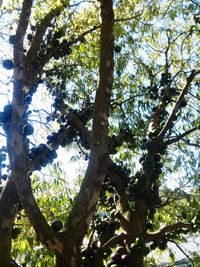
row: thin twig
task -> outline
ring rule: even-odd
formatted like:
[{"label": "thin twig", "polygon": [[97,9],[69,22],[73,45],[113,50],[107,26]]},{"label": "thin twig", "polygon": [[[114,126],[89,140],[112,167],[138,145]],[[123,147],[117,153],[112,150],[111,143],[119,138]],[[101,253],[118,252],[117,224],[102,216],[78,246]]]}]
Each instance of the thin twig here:
[{"label": "thin twig", "polygon": [[173,240],[169,240],[170,242],[175,244],[180,251],[188,258],[192,265],[194,267],[194,262],[187,253],[183,250],[179,244],[177,244],[177,242]]}]

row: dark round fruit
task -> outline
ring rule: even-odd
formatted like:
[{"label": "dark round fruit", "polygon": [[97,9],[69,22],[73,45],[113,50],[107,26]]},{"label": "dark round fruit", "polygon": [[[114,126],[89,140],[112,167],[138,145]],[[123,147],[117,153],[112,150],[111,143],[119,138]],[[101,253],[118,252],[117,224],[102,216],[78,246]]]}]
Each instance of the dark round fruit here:
[{"label": "dark round fruit", "polygon": [[160,251],[161,250],[165,250],[167,247],[167,243],[166,242],[162,242],[159,246]]},{"label": "dark round fruit", "polygon": [[128,254],[124,254],[123,256],[122,254],[121,260],[122,258],[122,262],[124,265],[129,264],[131,259],[130,260],[131,256]]},{"label": "dark round fruit", "polygon": [[31,29],[32,31],[36,31],[36,26],[35,25],[31,25]]},{"label": "dark round fruit", "polygon": [[6,121],[6,116],[4,112],[0,112],[0,121],[1,123],[5,123]]},{"label": "dark round fruit", "polygon": [[57,51],[54,55],[54,59],[58,60],[60,57],[59,53]]},{"label": "dark round fruit", "polygon": [[54,38],[59,39],[65,35],[65,31],[61,29],[62,30],[60,30],[56,32],[55,31]]},{"label": "dark round fruit", "polygon": [[58,220],[54,220],[51,225],[52,230],[55,232],[59,232],[61,229],[62,231],[63,225],[62,221]]},{"label": "dark round fruit", "polygon": [[162,169],[157,167],[154,171],[156,173],[154,174],[160,175],[162,173]]},{"label": "dark round fruit", "polygon": [[81,43],[85,43],[86,41],[85,37],[81,37],[80,40]]},{"label": "dark round fruit", "polygon": [[185,219],[187,218],[187,213],[183,211],[181,213],[182,218]]},{"label": "dark round fruit", "polygon": [[69,47],[67,47],[64,51],[65,56],[66,55],[70,55],[72,53],[72,49]]},{"label": "dark round fruit", "polygon": [[150,93],[150,99],[154,99],[154,94],[152,93]]},{"label": "dark round fruit", "polygon": [[120,53],[122,48],[120,48],[122,47],[118,45],[114,47],[114,51],[117,53]]},{"label": "dark round fruit", "polygon": [[159,162],[161,159],[161,155],[159,154],[155,154],[154,158],[156,162]]},{"label": "dark round fruit", "polygon": [[110,205],[114,204],[114,198],[113,197],[109,197],[107,200],[108,205]]},{"label": "dark round fruit", "polygon": [[31,40],[32,42],[33,36],[32,34],[28,34],[27,37],[27,38],[30,42]]},{"label": "dark round fruit", "polygon": [[149,247],[145,246],[142,248],[142,251],[144,255],[148,255],[150,252],[150,251]]},{"label": "dark round fruit", "polygon": [[111,260],[107,262],[107,267],[110,267],[116,264],[115,261]]},{"label": "dark round fruit", "polygon": [[48,46],[44,43],[43,43],[40,45],[40,49],[45,50],[47,47]]},{"label": "dark round fruit", "polygon": [[156,162],[155,165],[155,169],[162,169],[163,165],[161,162]]},{"label": "dark round fruit", "polygon": [[26,104],[31,104],[32,100],[32,97],[31,96],[27,96],[25,100]]},{"label": "dark round fruit", "polygon": [[12,238],[15,239],[16,239],[21,232],[20,228],[16,227],[14,229],[13,227],[12,234]]},{"label": "dark round fruit", "polygon": [[7,174],[3,174],[1,178],[4,180],[5,180],[9,177],[8,176]]},{"label": "dark round fruit", "polygon": [[12,60],[8,59],[7,59],[3,61],[3,67],[8,70],[9,70],[13,69],[14,65]]},{"label": "dark round fruit", "polygon": [[38,51],[37,54],[37,59],[39,59],[39,60],[43,58],[44,56],[44,55],[43,51]]},{"label": "dark round fruit", "polygon": [[23,132],[25,136],[32,135],[34,133],[34,129],[32,125],[30,124],[28,124],[24,126],[23,131]]},{"label": "dark round fruit", "polygon": [[155,112],[157,110],[158,106],[154,106],[152,109],[152,112]]},{"label": "dark round fruit", "polygon": [[6,154],[4,153],[2,153],[1,156],[0,156],[2,161],[6,160]]},{"label": "dark round fruit", "polygon": [[173,117],[173,121],[176,121],[178,118],[176,115]]},{"label": "dark round fruit", "polygon": [[40,146],[37,147],[37,154],[41,154],[41,153],[45,152],[46,148],[47,150],[47,145],[42,143],[38,145]]},{"label": "dark round fruit", "polygon": [[46,118],[46,122],[50,122],[51,120],[51,116],[47,116]]},{"label": "dark round fruit", "polygon": [[147,222],[146,225],[147,230],[148,229],[152,229],[153,228],[153,224],[151,222]]},{"label": "dark round fruit", "polygon": [[143,155],[139,160],[140,164],[141,163],[144,161],[145,157],[145,155]]},{"label": "dark round fruit", "polygon": [[39,163],[41,166],[42,167],[46,167],[49,161],[49,159],[47,157],[43,157],[40,161]]},{"label": "dark round fruit", "polygon": [[187,100],[183,99],[181,103],[180,104],[181,109],[182,107],[186,107],[187,105]]},{"label": "dark round fruit", "polygon": [[123,246],[117,246],[116,248],[116,252],[120,254],[121,255],[128,253],[127,252],[125,247]]},{"label": "dark round fruit", "polygon": [[12,110],[12,105],[10,104],[8,104],[4,106],[4,113],[9,114],[11,114]]},{"label": "dark round fruit", "polygon": [[143,138],[142,141],[144,143],[145,143],[149,140],[147,138]]},{"label": "dark round fruit", "polygon": [[150,248],[151,250],[155,250],[157,247],[155,243],[152,243],[150,246]]},{"label": "dark round fruit", "polygon": [[54,159],[58,156],[57,155],[56,150],[53,149],[49,151],[47,155],[48,158],[53,160]]},{"label": "dark round fruit", "polygon": [[115,252],[116,253],[111,254],[110,259],[114,261],[116,263],[120,263],[121,261],[121,255],[119,253]]},{"label": "dark round fruit", "polygon": [[15,35],[11,35],[9,38],[9,43],[13,45],[15,42],[15,37],[16,39]]},{"label": "dark round fruit", "polygon": [[153,158],[150,157],[152,156],[147,155],[146,156],[143,162],[142,161],[142,166],[145,168],[151,167],[151,166],[153,162]]},{"label": "dark round fruit", "polygon": [[6,134],[7,133],[8,133],[10,127],[10,123],[6,120],[5,124],[4,122],[2,126],[2,127]]},{"label": "dark round fruit", "polygon": [[[87,257],[82,257],[81,263],[83,264],[83,266],[89,266],[90,263],[90,259]],[[81,266],[82,266],[82,265],[81,265]]]}]

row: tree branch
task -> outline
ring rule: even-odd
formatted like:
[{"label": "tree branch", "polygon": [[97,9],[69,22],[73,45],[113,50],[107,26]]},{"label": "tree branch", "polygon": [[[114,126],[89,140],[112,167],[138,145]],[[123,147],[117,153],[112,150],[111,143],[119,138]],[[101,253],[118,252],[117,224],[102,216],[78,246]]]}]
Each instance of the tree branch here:
[{"label": "tree branch", "polygon": [[[15,216],[16,216],[19,205],[19,200],[16,189],[14,180],[9,179],[3,189],[0,195],[0,235],[1,239],[0,246],[0,266],[7,266],[9,261],[11,260],[10,250],[11,244],[11,234]],[[19,79],[21,72],[21,68],[23,68],[23,57],[24,59],[23,50],[23,43],[26,30],[28,25],[29,19],[31,13],[32,1],[30,0],[24,0],[22,6],[22,10],[20,16],[15,38],[14,49],[14,74],[16,79]],[[9,159],[12,166],[13,155],[12,148],[10,145],[11,139],[8,133],[7,139]]]},{"label": "tree branch", "polygon": [[8,132],[7,141],[8,151],[11,169],[10,179],[14,180],[17,190],[18,195],[25,211],[40,239],[50,250],[62,253],[62,244],[51,229],[39,208],[36,202],[32,191],[30,177],[29,179],[30,162],[24,150],[24,142],[23,129],[24,123],[23,116],[25,112],[24,101],[27,89],[27,80],[28,78],[24,71],[24,62],[23,49],[20,50],[28,23],[32,1],[24,0],[21,16],[16,35],[18,37],[14,47],[14,60],[16,64],[14,71],[14,85],[12,107],[12,113],[10,125]]},{"label": "tree branch", "polygon": [[[188,223],[178,222],[177,223],[170,225],[164,227],[157,232],[149,234],[147,232],[146,235],[144,237],[144,242],[147,243],[160,239],[167,233],[170,233],[176,231],[177,229],[184,228],[189,229],[192,225]],[[116,246],[116,244],[120,242],[125,240],[129,240],[130,242],[134,242],[135,235],[133,234],[126,234],[122,233],[113,237],[104,244],[98,251],[96,256],[98,257],[108,250],[110,248]]]},{"label": "tree branch", "polygon": [[197,143],[188,143],[188,142],[184,140],[187,144],[189,146],[191,146],[195,147],[200,148],[200,145]]},{"label": "tree branch", "polygon": [[131,235],[130,234],[126,234],[122,233],[120,234],[115,236],[110,239],[98,250],[97,254],[99,255],[103,254],[107,250],[112,247],[113,247],[118,243],[125,240],[126,239],[131,237]]},{"label": "tree branch", "polygon": [[[114,170],[110,168],[109,173],[110,178],[113,185],[116,191],[120,198],[120,202],[121,210],[122,213],[126,213],[127,211],[131,212],[127,197],[126,192],[124,189],[124,185],[121,178],[118,173]],[[110,166],[112,166],[113,162],[114,161],[110,160]]]},{"label": "tree branch", "polygon": [[[23,43],[26,32],[28,25],[31,12],[32,2],[32,0],[25,0],[23,1],[22,10],[20,16],[19,22],[18,25],[16,32],[16,37],[14,45],[14,54],[19,54],[17,53],[23,54]],[[16,60],[16,57],[15,58]]]},{"label": "tree branch", "polygon": [[166,123],[163,127],[159,134],[159,137],[164,137],[165,133],[169,130],[174,117],[175,117],[176,114],[185,95],[186,95],[189,88],[192,82],[197,75],[200,74],[200,70],[193,70],[187,79],[187,80],[186,84],[179,96],[176,103],[175,104],[173,109]]},{"label": "tree branch", "polygon": [[[172,198],[176,193],[187,185],[190,181],[187,181],[186,183],[179,187],[174,189],[172,192],[170,192],[166,199],[163,203],[158,206],[158,208],[164,207],[172,202],[173,202],[180,199],[181,198]],[[187,196],[186,197],[187,199]]]},{"label": "tree branch", "polygon": [[52,251],[62,254],[63,246],[56,235],[48,224],[46,220],[38,206],[36,202],[32,191],[30,179],[27,174],[29,171],[29,160],[22,154],[21,154],[15,158],[13,169],[15,170],[12,173],[11,178],[15,180],[16,185],[18,194],[22,203],[24,209],[40,240],[44,244]]},{"label": "tree branch", "polygon": [[199,127],[195,127],[179,135],[178,136],[167,141],[165,141],[166,146],[167,145],[170,145],[179,141],[185,137],[186,136],[190,135],[190,134],[198,129],[199,129]]},{"label": "tree branch", "polygon": [[102,183],[107,171],[108,147],[108,123],[110,100],[113,81],[113,72],[114,64],[113,55],[114,39],[113,32],[114,16],[112,0],[101,0],[101,16],[102,18],[100,44],[100,67],[99,72],[100,74],[99,85],[96,92],[96,96],[94,106],[91,142],[90,158],[87,170],[76,202],[69,217],[67,225],[66,236],[67,240],[70,240],[69,250],[73,251],[78,245],[83,238],[95,209],[96,204],[98,199]]},{"label": "tree branch", "polygon": [[139,17],[144,13],[142,12],[141,12],[136,15],[130,17],[124,18],[118,18],[113,21],[115,22],[119,22],[128,21],[133,19],[137,19]]},{"label": "tree branch", "polygon": [[61,12],[64,7],[58,6],[48,12],[44,17],[36,26],[36,32],[31,43],[31,46],[27,53],[27,58],[32,59],[35,55],[38,50],[39,50],[40,46],[41,43],[45,33],[52,19]]},{"label": "tree branch", "polygon": [[194,262],[189,256],[181,247],[177,242],[173,240],[169,240],[170,242],[175,244],[180,251],[187,257],[185,258],[188,258],[190,262],[191,262],[193,267],[194,267]]},{"label": "tree branch", "polygon": [[162,239],[163,236],[167,233],[171,233],[179,229],[185,228],[187,229],[191,227],[193,225],[190,223],[178,222],[171,225],[168,225],[162,228],[158,231],[153,233],[146,233],[145,237],[145,241],[146,243],[160,239]]}]

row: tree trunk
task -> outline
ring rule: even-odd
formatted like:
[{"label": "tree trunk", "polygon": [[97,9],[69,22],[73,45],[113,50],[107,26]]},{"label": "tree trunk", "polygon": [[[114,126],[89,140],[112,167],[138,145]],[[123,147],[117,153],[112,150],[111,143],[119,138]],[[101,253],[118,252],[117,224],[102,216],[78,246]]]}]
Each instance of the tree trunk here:
[{"label": "tree trunk", "polygon": [[62,259],[58,257],[56,257],[56,262],[55,267],[66,267],[66,263],[64,263]]},{"label": "tree trunk", "polygon": [[75,258],[71,258],[73,259],[69,262],[68,261],[63,258],[65,257],[57,256],[56,257],[56,262],[55,267],[78,267],[78,263],[76,259]]},{"label": "tree trunk", "polygon": [[134,262],[129,266],[131,267],[144,267],[144,264],[143,257],[137,257]]},{"label": "tree trunk", "polygon": [[19,204],[19,200],[16,192],[16,188],[13,180],[8,180],[6,185],[4,187],[0,197],[0,266],[5,267],[10,266],[11,260],[11,246],[12,230],[15,217],[16,216]]},{"label": "tree trunk", "polygon": [[11,236],[9,232],[8,231],[4,233],[3,239],[1,239],[0,246],[0,266],[5,267],[9,267],[9,263],[11,262]]},{"label": "tree trunk", "polygon": [[131,253],[131,261],[129,265],[127,266],[130,267],[144,267],[144,255],[141,253],[137,251],[135,251]]}]

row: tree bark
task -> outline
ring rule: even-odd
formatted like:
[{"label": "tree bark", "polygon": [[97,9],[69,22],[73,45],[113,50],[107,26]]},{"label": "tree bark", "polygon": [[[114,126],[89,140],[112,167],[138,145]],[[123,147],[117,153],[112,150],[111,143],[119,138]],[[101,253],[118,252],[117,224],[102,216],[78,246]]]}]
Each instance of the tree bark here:
[{"label": "tree bark", "polygon": [[[19,200],[16,189],[14,181],[9,176],[9,179],[4,187],[0,197],[0,266],[5,267],[9,266],[11,263],[11,244],[12,230],[15,216],[16,216],[19,204]],[[32,2],[31,0],[24,0],[20,17],[20,22],[17,29],[16,38],[17,41],[14,46],[14,65],[19,67],[19,57],[24,58],[23,51],[23,41],[28,24],[29,17],[30,17]],[[9,135],[8,135],[7,139],[9,159],[10,163],[10,166],[12,166],[13,159],[11,151]],[[16,66],[13,71],[16,75]],[[20,56],[16,57],[19,52]]]},{"label": "tree bark", "polygon": [[11,235],[9,231],[6,231],[4,235],[2,239],[1,238],[0,247],[0,266],[4,266],[5,267],[9,266],[9,264],[11,260]]},{"label": "tree bark", "polygon": [[143,253],[136,248],[137,249],[132,250],[131,253],[131,259],[128,265],[126,266],[129,267],[142,267],[146,266],[144,264],[144,258],[145,258]]},{"label": "tree bark", "polygon": [[98,200],[102,184],[108,169],[108,123],[110,100],[113,81],[113,74],[114,64],[113,55],[114,39],[113,32],[114,16],[112,0],[101,0],[101,15],[102,19],[100,45],[100,68],[99,72],[100,74],[99,85],[97,89],[94,107],[93,128],[92,126],[91,146],[90,159],[84,180],[82,185],[76,202],[69,217],[66,227],[66,232],[65,236],[67,241],[66,249],[71,260],[68,266],[73,267],[77,266],[75,260],[84,236],[88,228]]},{"label": "tree bark", "polygon": [[12,230],[15,216],[16,216],[18,208],[19,203],[19,199],[16,192],[16,188],[14,182],[15,181],[9,180],[8,181],[3,190],[1,194],[0,201],[0,266],[4,266],[7,267],[11,261],[11,246]]},{"label": "tree bark", "polygon": [[131,263],[130,266],[131,267],[144,267],[144,257],[139,255],[137,255],[134,260],[135,261]]}]

